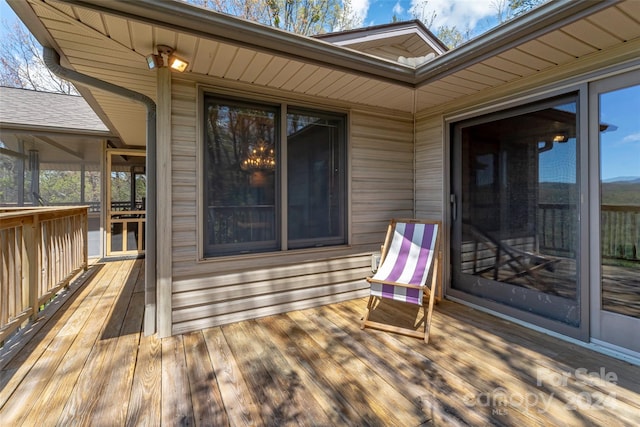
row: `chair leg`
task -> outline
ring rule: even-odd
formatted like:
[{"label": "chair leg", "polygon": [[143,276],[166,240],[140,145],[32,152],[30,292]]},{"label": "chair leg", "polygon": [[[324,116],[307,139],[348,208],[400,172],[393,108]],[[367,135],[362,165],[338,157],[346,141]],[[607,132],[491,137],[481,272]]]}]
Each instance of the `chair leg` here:
[{"label": "chair leg", "polygon": [[426,316],[425,328],[424,339],[425,343],[429,343],[429,334],[430,330],[433,307],[435,299],[432,295],[429,299],[428,310]]},{"label": "chair leg", "polygon": [[424,339],[425,343],[428,343],[433,310],[434,303],[436,298],[435,295],[437,290],[438,276],[438,266],[439,256],[434,261],[434,266],[431,287],[429,291],[429,298],[428,311],[426,317],[425,330]]},{"label": "chair leg", "polygon": [[366,312],[361,322],[360,329],[365,329],[365,326],[368,319],[373,306],[374,298],[373,296],[370,296],[367,306]]}]

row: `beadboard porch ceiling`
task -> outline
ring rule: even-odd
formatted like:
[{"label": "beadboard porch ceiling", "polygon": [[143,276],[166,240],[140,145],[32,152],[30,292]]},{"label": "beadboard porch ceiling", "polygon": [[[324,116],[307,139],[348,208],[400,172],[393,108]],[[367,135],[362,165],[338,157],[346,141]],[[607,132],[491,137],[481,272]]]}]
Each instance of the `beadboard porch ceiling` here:
[{"label": "beadboard porch ceiling", "polygon": [[[191,63],[185,74],[219,84],[247,85],[264,90],[283,90],[300,99],[323,99],[339,105],[389,109],[411,113],[435,107],[470,95],[490,93],[498,88],[539,73],[548,73],[577,61],[584,61],[604,50],[621,49],[638,53],[640,44],[640,2],[633,0],[602,2],[559,1],[544,5],[531,13],[496,28],[483,35],[416,68],[316,39],[296,35],[229,16],[215,13],[180,2],[156,2],[149,0],[126,2],[86,0],[8,0],[11,5],[41,43],[55,48],[61,55],[63,64],[76,70],[156,98],[155,73],[147,69],[145,58],[159,44],[173,46],[178,55]],[[132,101],[95,89],[82,89],[84,95],[110,129],[129,145],[145,145],[145,112],[143,107]]]}]

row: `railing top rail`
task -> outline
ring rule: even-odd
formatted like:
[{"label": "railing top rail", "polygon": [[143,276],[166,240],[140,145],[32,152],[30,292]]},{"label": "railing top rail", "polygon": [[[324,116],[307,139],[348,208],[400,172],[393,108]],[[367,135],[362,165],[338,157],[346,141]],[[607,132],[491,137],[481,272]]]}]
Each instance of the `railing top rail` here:
[{"label": "railing top rail", "polygon": [[[640,212],[640,206],[636,205],[620,205],[604,204],[600,206],[602,211],[630,212]],[[543,209],[552,209],[565,210],[578,208],[576,203],[539,203],[538,206]]]},{"label": "railing top rail", "polygon": [[260,209],[269,209],[274,208],[275,205],[239,205],[217,206],[213,206],[209,205],[208,209],[224,210],[222,209],[248,209],[246,210],[259,208]]},{"label": "railing top rail", "polygon": [[640,206],[636,205],[602,205],[601,208],[604,211],[631,212],[640,212]]},{"label": "railing top rail", "polygon": [[88,213],[89,206],[67,206],[63,207],[31,207],[9,208],[0,208],[0,228],[10,227],[16,220],[23,220],[28,221],[36,216],[41,220],[46,220],[71,215],[83,213]]}]

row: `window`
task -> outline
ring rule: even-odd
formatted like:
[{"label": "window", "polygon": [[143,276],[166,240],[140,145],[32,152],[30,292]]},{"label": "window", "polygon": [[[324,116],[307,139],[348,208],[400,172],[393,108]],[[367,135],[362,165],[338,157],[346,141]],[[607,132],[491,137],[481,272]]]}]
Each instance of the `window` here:
[{"label": "window", "polygon": [[206,257],[344,244],[346,240],[345,224],[346,168],[346,116],[290,107],[286,113],[286,136],[280,135],[282,106],[255,103],[206,95],[204,105],[205,112],[204,141],[204,253]]},{"label": "window", "polygon": [[297,248],[344,243],[344,190],[345,185],[344,124],[344,117],[301,110],[290,110],[287,115],[288,191],[288,228],[289,248]]}]

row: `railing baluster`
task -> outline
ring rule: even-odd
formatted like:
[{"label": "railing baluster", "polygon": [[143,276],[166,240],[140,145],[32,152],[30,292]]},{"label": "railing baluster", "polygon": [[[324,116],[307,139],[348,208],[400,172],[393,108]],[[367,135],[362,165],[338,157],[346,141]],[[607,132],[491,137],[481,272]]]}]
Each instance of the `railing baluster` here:
[{"label": "railing baluster", "polygon": [[2,342],[28,319],[37,316],[39,306],[47,302],[63,287],[68,286],[73,277],[88,266],[87,233],[87,207],[63,208],[0,208],[0,342]]},{"label": "railing baluster", "polygon": [[[638,250],[640,243],[640,206],[602,205],[600,218],[601,234],[601,255],[605,258],[614,258],[635,261],[640,261]],[[575,243],[576,234],[574,221],[576,205],[540,203],[539,206],[541,222],[538,237],[543,253],[572,253]]]}]

